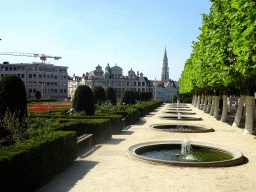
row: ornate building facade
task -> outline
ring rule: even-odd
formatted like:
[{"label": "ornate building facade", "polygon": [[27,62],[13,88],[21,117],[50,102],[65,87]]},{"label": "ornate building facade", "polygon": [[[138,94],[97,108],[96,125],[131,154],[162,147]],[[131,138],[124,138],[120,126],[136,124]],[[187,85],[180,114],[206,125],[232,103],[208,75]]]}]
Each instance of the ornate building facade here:
[{"label": "ornate building facade", "polygon": [[117,98],[118,102],[119,101],[122,91],[127,90],[125,89],[130,89],[138,91],[149,91],[153,92],[153,86],[149,80],[145,77],[144,77],[143,73],[139,73],[139,71],[137,71],[137,75],[132,69],[128,71],[128,75],[126,76],[123,75],[123,70],[121,67],[117,66],[117,64],[111,68],[108,63],[105,69],[105,72],[103,72],[102,68],[99,64],[94,71],[88,72],[81,77],[75,76],[75,74],[74,73],[73,77],[69,77],[68,88],[68,93],[73,99],[76,88],[80,85],[87,85],[92,89],[94,86],[99,85],[104,87],[105,90],[108,86],[112,86],[115,89]]}]

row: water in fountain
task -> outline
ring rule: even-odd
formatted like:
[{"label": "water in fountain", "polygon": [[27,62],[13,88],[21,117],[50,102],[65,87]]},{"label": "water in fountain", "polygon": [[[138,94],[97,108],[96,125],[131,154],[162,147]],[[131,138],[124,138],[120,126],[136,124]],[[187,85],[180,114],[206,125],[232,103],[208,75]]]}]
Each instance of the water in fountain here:
[{"label": "water in fountain", "polygon": [[178,119],[182,119],[181,114],[182,113],[178,113]]},{"label": "water in fountain", "polygon": [[177,108],[179,105],[179,100],[177,98]]},{"label": "water in fountain", "polygon": [[192,154],[191,156],[191,151],[193,150],[191,146],[191,140],[190,142],[189,138],[187,138],[181,141],[181,153],[182,159],[191,160],[196,160],[196,159]]}]

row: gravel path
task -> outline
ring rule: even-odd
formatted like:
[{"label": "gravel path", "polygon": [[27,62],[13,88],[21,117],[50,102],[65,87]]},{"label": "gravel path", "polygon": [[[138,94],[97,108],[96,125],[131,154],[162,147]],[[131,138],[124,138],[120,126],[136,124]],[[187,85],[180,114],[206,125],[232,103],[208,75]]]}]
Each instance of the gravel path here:
[{"label": "gravel path", "polygon": [[[149,127],[151,124],[170,123],[179,122],[174,120],[161,119],[157,117],[165,110],[165,106],[158,109],[146,117],[142,118],[136,125],[129,126],[119,134],[113,135],[112,139],[103,144],[89,147],[80,152],[79,156],[73,164],[73,165],[58,175],[49,183],[37,191],[59,191],[63,192],[68,191],[74,192],[79,191],[115,191],[113,192],[127,191],[131,192],[138,191],[142,192],[147,191],[163,192],[168,191],[187,191],[191,192],[206,191],[228,192],[241,191],[256,191],[256,137],[253,135],[242,135],[243,129],[232,127],[228,124],[217,120],[208,114],[189,104],[187,105],[196,113],[195,116],[202,117],[203,121],[193,121],[185,122],[194,125],[207,125],[215,129],[215,132],[205,133],[172,133],[156,130]],[[246,160],[244,164],[239,166],[220,168],[198,168],[174,167],[166,165],[150,163],[139,160],[132,157],[127,153],[127,149],[132,145],[139,143],[153,141],[181,140],[187,137],[193,141],[214,143],[235,148],[242,152]]]}]

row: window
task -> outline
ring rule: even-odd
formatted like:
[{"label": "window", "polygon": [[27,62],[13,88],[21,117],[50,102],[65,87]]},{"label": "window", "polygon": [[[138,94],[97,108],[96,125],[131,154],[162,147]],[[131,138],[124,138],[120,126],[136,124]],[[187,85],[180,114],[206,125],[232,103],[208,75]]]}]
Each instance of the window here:
[{"label": "window", "polygon": [[47,79],[50,79],[50,75],[47,75]]},{"label": "window", "polygon": [[36,74],[33,74],[33,79],[36,79]]},{"label": "window", "polygon": [[142,86],[145,86],[145,82],[142,82]]},{"label": "window", "polygon": [[29,93],[32,93],[32,89],[29,89]]},{"label": "window", "polygon": [[54,82],[51,82],[51,86],[55,85],[54,84]]},{"label": "window", "polygon": [[59,72],[62,73],[62,69],[59,69]]},{"label": "window", "polygon": [[133,82],[130,82],[130,86],[134,85],[133,84]]},{"label": "window", "polygon": [[1,67],[1,71],[5,71],[5,67]]},{"label": "window", "polygon": [[16,71],[16,67],[13,67],[13,70]]},{"label": "window", "polygon": [[136,86],[136,82],[134,82],[134,86]]},{"label": "window", "polygon": [[56,76],[55,74],[54,79],[57,79],[57,75]]},{"label": "window", "polygon": [[29,74],[29,78],[32,78],[32,74]]},{"label": "window", "polygon": [[20,77],[20,74],[18,74],[16,75]]},{"label": "window", "polygon": [[43,71],[43,68],[41,67],[39,67],[39,71]]},{"label": "window", "polygon": [[29,81],[29,85],[32,86],[32,81]]},{"label": "window", "polygon": [[8,71],[8,67],[5,67],[5,71]]},{"label": "window", "polygon": [[24,78],[26,76],[23,74],[21,74],[21,78]]},{"label": "window", "polygon": [[63,93],[63,89],[60,89],[60,93]]},{"label": "window", "polygon": [[50,86],[50,82],[47,82],[47,86]]},{"label": "window", "polygon": [[33,89],[33,93],[37,92],[36,91],[36,89]]},{"label": "window", "polygon": [[25,69],[25,67],[23,65],[22,68],[23,72]]},{"label": "window", "polygon": [[42,74],[39,74],[39,79],[42,79]]},{"label": "window", "polygon": [[33,81],[33,85],[36,86],[36,81]]},{"label": "window", "polygon": [[55,93],[57,93],[57,89],[55,89]]},{"label": "window", "polygon": [[67,89],[64,89],[64,93],[67,93]]},{"label": "window", "polygon": [[54,82],[54,85],[57,86],[57,82]]},{"label": "window", "polygon": [[9,71],[12,71],[12,67],[9,67]]},{"label": "window", "polygon": [[127,86],[129,86],[129,82],[127,82]]},{"label": "window", "polygon": [[138,82],[138,86],[141,86],[141,84],[142,83]]}]

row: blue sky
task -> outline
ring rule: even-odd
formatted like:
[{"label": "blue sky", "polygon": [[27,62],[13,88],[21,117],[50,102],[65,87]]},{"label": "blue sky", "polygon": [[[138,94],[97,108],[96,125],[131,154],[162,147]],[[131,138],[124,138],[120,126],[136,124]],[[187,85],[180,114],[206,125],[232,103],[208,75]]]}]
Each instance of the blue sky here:
[{"label": "blue sky", "polygon": [[[14,0],[1,0],[0,5],[0,40],[0,52],[15,52],[43,54],[62,57],[62,59],[55,61],[54,65],[69,66],[68,72],[72,77],[73,73],[79,76],[88,71],[92,71],[99,63],[105,69],[108,62],[112,67],[117,63],[122,69],[125,76],[131,68],[136,72],[141,72],[151,80],[155,79],[160,80],[165,46],[166,44],[171,79],[178,80],[184,67],[185,60],[189,58],[192,51],[192,41],[196,41],[200,33],[198,28],[202,26],[202,13],[208,14],[212,3],[208,0],[104,0]],[[38,58],[19,56],[6,56],[0,55],[0,63],[7,60],[11,63],[23,63],[37,61],[41,60]],[[54,59],[48,59],[47,62],[54,63]]]}]

